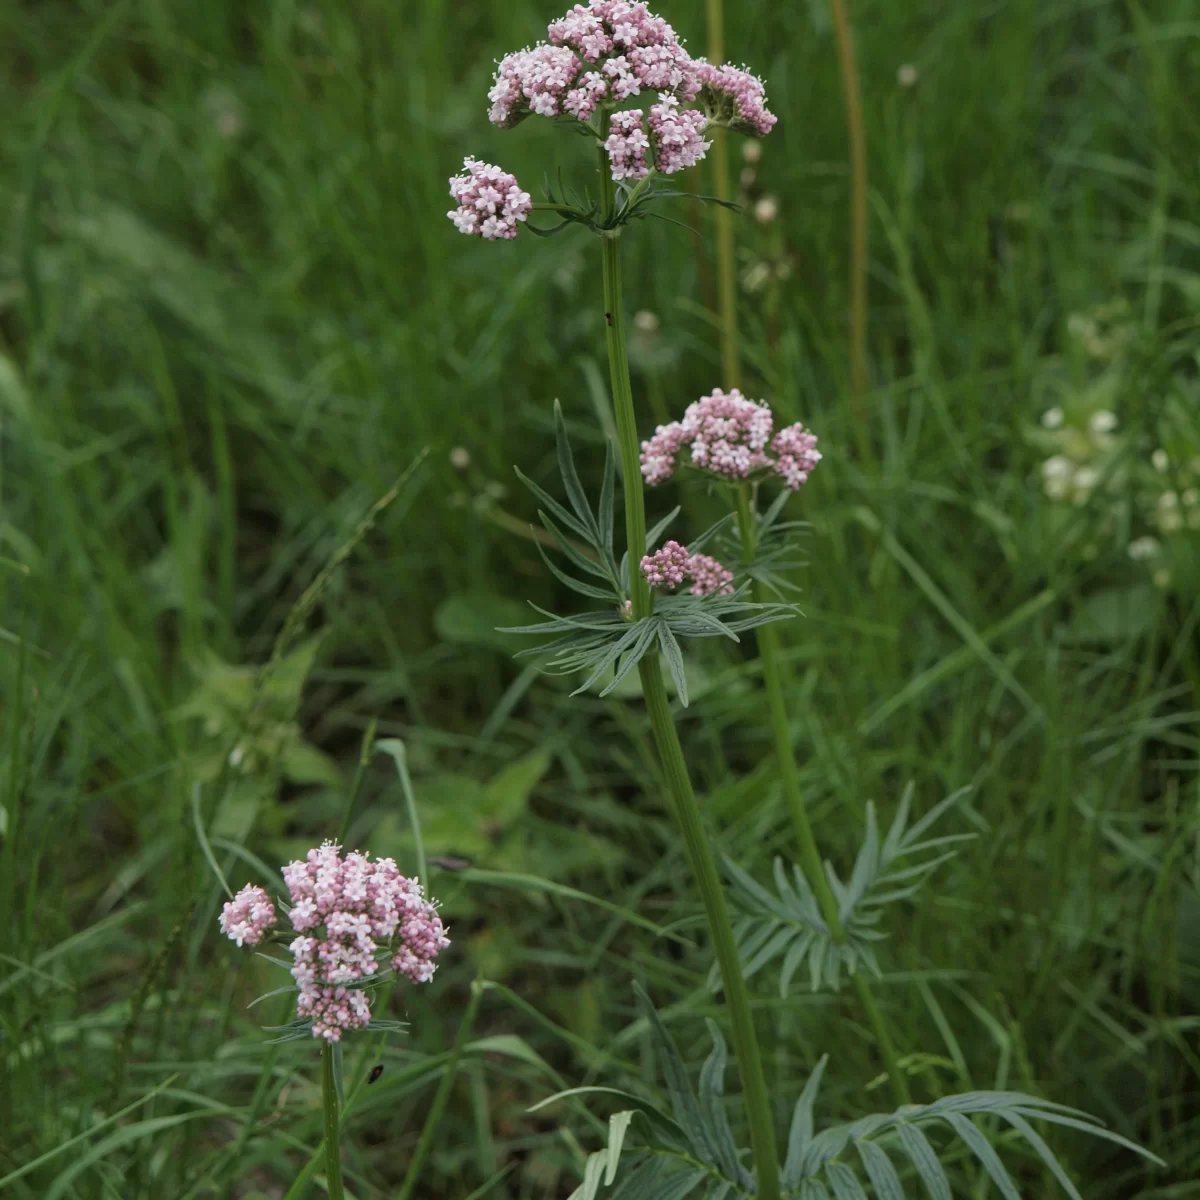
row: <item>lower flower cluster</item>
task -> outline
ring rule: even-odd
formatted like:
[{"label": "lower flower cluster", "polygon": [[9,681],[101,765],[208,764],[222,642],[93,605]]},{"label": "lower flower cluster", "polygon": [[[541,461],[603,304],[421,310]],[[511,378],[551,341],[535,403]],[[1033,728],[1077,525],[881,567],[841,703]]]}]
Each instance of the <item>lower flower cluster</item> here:
[{"label": "lower flower cluster", "polygon": [[[391,858],[372,859],[355,851],[342,856],[340,846],[328,842],[308,852],[305,860],[290,863],[281,871],[290,893],[289,921],[297,935],[288,946],[295,960],[291,971],[299,988],[297,1013],[312,1020],[313,1035],[336,1043],[346,1031],[367,1027],[371,1018],[369,1002],[361,983],[380,972],[380,957],[389,960],[390,968],[417,983],[430,981],[435,969],[434,958],[450,943],[436,909],[417,880],[403,876]],[[278,920],[274,906],[264,889],[247,884],[224,908],[220,920],[221,931],[239,944],[257,945]]]},{"label": "lower flower cluster", "polygon": [[650,586],[660,586],[672,589],[689,580],[692,584],[690,592],[698,596],[713,594],[731,594],[734,590],[732,573],[714,558],[703,554],[690,554],[684,546],[673,540],[667,542],[657,551],[642,558],[639,565]]}]

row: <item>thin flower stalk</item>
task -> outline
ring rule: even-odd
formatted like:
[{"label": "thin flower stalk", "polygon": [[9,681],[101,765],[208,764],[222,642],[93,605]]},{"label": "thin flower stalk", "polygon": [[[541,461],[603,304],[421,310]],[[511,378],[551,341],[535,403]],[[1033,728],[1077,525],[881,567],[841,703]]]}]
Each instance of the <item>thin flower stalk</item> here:
[{"label": "thin flower stalk", "polygon": [[[768,701],[773,742],[785,800],[796,836],[804,872],[812,887],[834,942],[840,945],[846,941],[837,902],[827,878],[802,793],[788,718],[777,634],[774,625],[763,625],[756,630],[757,644]],[[874,1033],[897,1104],[911,1104],[911,1096],[896,1048],[865,974],[857,970],[853,976],[854,987]],[[750,484],[742,483],[736,487],[737,517],[745,562],[751,562],[755,552],[756,528]],[[763,585],[755,579],[752,590],[755,600],[764,602]]]},{"label": "thin flower stalk", "polygon": [[[643,656],[637,667],[657,749],[688,859],[701,895],[729,1010],[736,1060],[742,1083],[760,1200],[777,1200],[781,1195],[772,1111],[749,999],[718,867],[706,833],[675,725],[657,653]],[[625,501],[627,546],[630,564],[639,563],[646,550],[645,505],[636,422],[627,357],[621,281],[618,230],[602,238],[603,291],[610,371]],[[641,570],[630,570],[630,587],[634,618],[650,615],[652,603],[649,586]],[[601,150],[600,164],[605,218],[612,214],[615,200],[606,152]],[[607,120],[601,130],[607,136]]]}]

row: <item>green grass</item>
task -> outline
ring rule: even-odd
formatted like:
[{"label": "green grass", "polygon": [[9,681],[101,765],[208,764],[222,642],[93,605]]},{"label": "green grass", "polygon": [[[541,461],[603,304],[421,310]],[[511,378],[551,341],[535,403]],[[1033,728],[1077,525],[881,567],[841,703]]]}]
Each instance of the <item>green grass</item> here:
[{"label": "green grass", "polygon": [[[485,123],[492,60],[535,37],[556,7],[527,4],[12,2],[0,20],[0,696],[0,787],[6,827],[0,873],[0,1192],[23,1198],[285,1196],[320,1141],[321,1113],[313,1047],[264,1045],[280,1000],[245,1006],[281,982],[278,969],[233,952],[215,931],[220,896],[193,829],[192,795],[235,887],[337,830],[367,725],[405,741],[430,856],[465,855],[498,877],[433,870],[455,941],[433,986],[402,993],[409,1032],[361,1058],[387,1067],[347,1115],[347,1185],[358,1198],[395,1195],[478,973],[491,980],[418,1195],[462,1197],[504,1171],[491,1196],[565,1197],[601,1133],[580,1116],[525,1110],[559,1086],[652,1078],[630,981],[644,982],[695,1059],[702,1051],[708,960],[637,698],[568,700],[565,683],[523,673],[502,634],[525,600],[567,607],[521,532],[535,514],[511,467],[554,488],[551,401],[561,398],[589,483],[599,479],[607,411],[598,253],[581,234],[488,247],[458,236],[446,219],[446,177],[472,152],[536,185],[551,154],[583,181],[587,148],[536,121],[503,135]],[[1138,329],[1114,404],[1133,455],[1147,456],[1167,391],[1195,397],[1200,277],[1200,26],[1186,0],[855,3],[872,180],[870,470],[858,460],[848,395],[845,129],[823,4],[731,4],[726,46],[765,75],[779,126],[764,144],[758,184],[782,200],[778,225],[737,222],[744,267],[780,237],[793,271],[777,290],[742,297],[750,392],[818,431],[826,459],[794,507],[812,522],[802,619],[783,628],[803,783],[826,854],[850,863],[870,798],[888,821],[908,780],[922,812],[951,789],[974,786],[960,826],[980,834],[892,924],[879,993],[924,1101],[962,1087],[1012,1086],[1087,1109],[1169,1161],[1166,1171],[1062,1132],[1051,1140],[1089,1198],[1200,1196],[1200,980],[1199,605],[1193,585],[1134,592],[1138,612],[1086,634],[1088,603],[1141,578],[1095,504],[1056,520],[1025,434],[1071,372],[1068,315],[1124,296]],[[694,660],[708,681],[681,721],[690,763],[721,847],[759,875],[791,842],[752,662],[708,645]],[[632,351],[645,430],[717,383],[712,242],[652,221],[627,238],[627,303],[662,320]],[[829,1051],[825,1100],[844,1119],[885,1104],[878,1062],[850,995],[777,998],[768,979],[754,990],[782,1130],[800,1079]],[[404,800],[388,758],[366,767],[348,840],[413,863]],[[423,447],[431,454],[320,594],[291,656],[258,687],[288,612]],[[662,937],[607,909],[514,883],[533,875],[592,894],[685,937]],[[658,6],[699,51],[704,24],[695,4]],[[1030,1195],[1049,1195],[1040,1165],[1013,1163]],[[689,487],[687,511],[702,520],[716,502]],[[897,87],[896,67],[914,62],[917,87]]]}]

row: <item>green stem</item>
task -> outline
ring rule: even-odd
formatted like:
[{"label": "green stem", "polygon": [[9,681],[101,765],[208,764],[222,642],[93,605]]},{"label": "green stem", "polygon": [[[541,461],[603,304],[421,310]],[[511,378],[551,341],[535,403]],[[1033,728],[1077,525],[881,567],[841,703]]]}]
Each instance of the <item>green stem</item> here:
[{"label": "green stem", "polygon": [[[715,206],[717,253],[718,296],[723,384],[727,388],[741,387],[741,369],[737,309],[736,273],[733,214],[724,202]],[[727,202],[731,199],[728,154],[728,132],[723,129],[712,130],[713,195],[720,201]],[[707,0],[707,36],[709,61],[718,65],[724,62],[723,35],[723,0]]]},{"label": "green stem", "polygon": [[[630,592],[634,619],[650,616],[652,605],[649,587],[638,567],[646,547],[645,505],[641,477],[639,446],[627,355],[620,262],[620,227],[605,233],[601,238],[605,319],[612,394],[623,483]],[[606,153],[602,146],[598,148],[604,220],[609,220],[615,209],[615,190]],[[601,123],[602,137],[607,136],[609,114],[604,112]]]},{"label": "green stem", "polygon": [[757,1181],[756,1200],[777,1200],[780,1196],[777,1153],[771,1107],[749,997],[715,858],[703,826],[699,806],[689,778],[683,751],[676,731],[658,657],[651,652],[639,662],[639,674],[657,748],[690,865],[702,899],[730,1017],[734,1050],[742,1085]]},{"label": "green stem", "polygon": [[471,995],[466,1012],[460,1025],[453,1048],[427,1116],[422,1132],[405,1176],[398,1200],[412,1200],[424,1163],[431,1148],[452,1087],[457,1077],[459,1063],[472,1029],[484,987],[481,978],[472,982]]},{"label": "green stem", "polygon": [[340,1158],[339,1109],[335,1077],[334,1048],[328,1041],[322,1041],[322,1064],[323,1120],[326,1166],[327,1188],[330,1200],[344,1200]]},{"label": "green stem", "polygon": [[[837,901],[827,878],[802,793],[787,713],[776,626],[768,624],[757,627],[757,644],[767,696],[774,747],[785,799],[797,838],[803,870],[815,893],[822,913],[835,943],[841,946],[846,940]],[[876,1038],[898,1104],[911,1104],[911,1097],[895,1046],[866,977],[860,970],[853,975],[854,986]],[[753,560],[757,541],[757,523],[753,510],[749,484],[742,483],[736,489],[737,514],[745,564]],[[752,593],[757,603],[766,601],[761,583],[755,579]]]},{"label": "green stem", "polygon": [[[654,739],[689,862],[702,898],[730,1016],[734,1050],[741,1079],[756,1172],[758,1200],[780,1200],[780,1180],[771,1106],[749,999],[714,854],[705,833],[700,812],[674,722],[657,654],[651,651],[639,662],[639,672]],[[614,406],[623,479],[630,580],[634,616],[638,618],[651,614],[650,591],[637,565],[645,551],[645,513],[636,424],[626,352],[621,295],[619,243],[616,237],[602,238],[602,254],[606,324]],[[606,220],[614,211],[614,189],[603,150],[599,158]],[[602,119],[602,132],[607,132],[608,114]]]}]

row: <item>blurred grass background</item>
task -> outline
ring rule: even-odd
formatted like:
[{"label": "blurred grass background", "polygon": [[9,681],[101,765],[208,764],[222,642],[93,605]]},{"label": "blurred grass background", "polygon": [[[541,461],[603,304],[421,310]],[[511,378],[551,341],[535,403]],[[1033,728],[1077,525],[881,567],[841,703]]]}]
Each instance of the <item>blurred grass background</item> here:
[{"label": "blurred grass background", "polygon": [[[484,246],[449,225],[446,180],[468,153],[502,164],[536,194],[543,173],[589,181],[587,147],[538,121],[503,134],[485,122],[493,60],[542,34],[554,6],[430,0],[7,2],[0,10],[0,705],[4,845],[0,891],[0,1178],[80,1139],[3,1188],[15,1197],[284,1197],[321,1135],[311,1046],[264,1047],[278,971],[217,941],[218,891],[193,832],[192,793],[232,882],[257,881],[338,827],[366,727],[406,742],[429,850],[508,877],[433,871],[455,941],[433,986],[402,994],[410,1031],[379,1054],[388,1069],[350,1118],[349,1182],[357,1197],[394,1195],[475,974],[493,981],[420,1196],[498,1195],[567,1196],[597,1132],[559,1111],[525,1112],[562,1082],[648,1077],[648,1049],[628,984],[639,977],[674,1014],[676,1037],[701,1043],[707,962],[636,696],[568,701],[569,685],[524,671],[494,627],[521,621],[526,600],[567,608],[524,533],[535,513],[511,466],[554,487],[550,402],[560,397],[591,480],[600,472],[608,408],[596,247],[582,235]],[[853,5],[869,139],[871,191],[871,463],[861,460],[847,393],[847,173],[842,101],[825,5],[744,0],[727,14],[730,55],[764,74],[778,122],[745,199],[778,197],[778,219],[737,221],[748,392],[817,430],[826,459],[794,506],[813,525],[800,619],[785,630],[804,783],[826,852],[844,866],[858,845],[868,798],[889,818],[907,780],[922,810],[953,788],[974,785],[961,822],[980,835],[892,927],[881,994],[923,1099],[968,1086],[1015,1086],[1087,1108],[1170,1161],[1168,1172],[1063,1134],[1054,1140],[1087,1197],[1200,1196],[1197,1005],[1200,1000],[1197,577],[1183,566],[1156,588],[1128,553],[1137,509],[1094,497],[1064,509],[1043,495],[1036,430],[1047,405],[1086,405],[1098,369],[1072,346],[1071,316],[1120,302],[1128,345],[1103,377],[1127,464],[1149,458],[1168,399],[1196,426],[1200,277],[1200,24],[1188,0],[857,1]],[[674,214],[699,232],[647,221],[626,238],[627,301],[641,316],[631,352],[645,430],[719,383],[710,212],[682,202]],[[706,808],[725,849],[761,875],[789,843],[752,663],[706,644],[682,729]],[[781,1124],[819,1053],[833,1054],[826,1103],[847,1117],[886,1104],[869,1038],[846,999],[775,994],[768,979],[757,989]],[[348,840],[411,865],[411,843],[391,762],[368,764]],[[430,456],[329,584],[277,671],[256,687],[288,611],[424,446]],[[514,874],[575,886],[686,935],[684,945],[582,902],[520,888]],[[659,4],[695,53],[704,47],[698,5]],[[715,511],[701,488],[686,488],[689,518]],[[1051,1194],[1038,1164],[1023,1165],[1029,1195]],[[141,1100],[134,1112],[89,1138],[92,1125]]]}]

